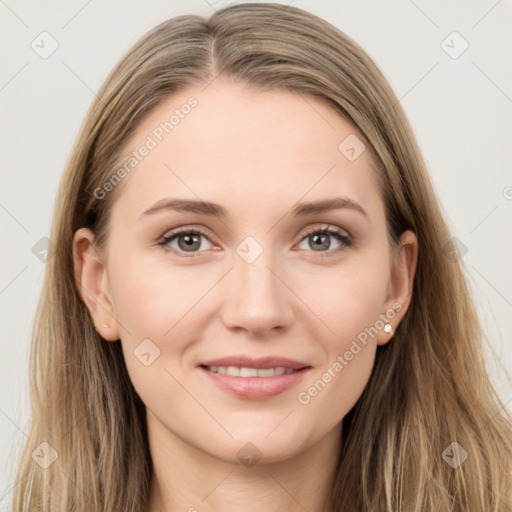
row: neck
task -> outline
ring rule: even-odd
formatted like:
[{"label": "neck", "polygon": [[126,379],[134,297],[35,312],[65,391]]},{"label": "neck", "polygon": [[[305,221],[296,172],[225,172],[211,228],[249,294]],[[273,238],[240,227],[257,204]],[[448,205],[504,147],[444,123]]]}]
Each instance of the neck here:
[{"label": "neck", "polygon": [[325,512],[325,502],[333,482],[341,440],[341,423],[314,445],[283,461],[245,465],[239,462],[221,460],[186,443],[164,427],[152,415],[148,414],[148,431],[154,471],[148,512],[211,512],[221,510],[225,512],[262,512],[305,512]]}]

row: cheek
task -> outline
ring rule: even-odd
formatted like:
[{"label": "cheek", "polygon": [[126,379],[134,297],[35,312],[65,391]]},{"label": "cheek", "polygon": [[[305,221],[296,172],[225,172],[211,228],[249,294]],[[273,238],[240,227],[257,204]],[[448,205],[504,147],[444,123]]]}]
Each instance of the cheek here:
[{"label": "cheek", "polygon": [[160,259],[159,263],[151,262],[151,258],[139,257],[135,254],[125,258],[112,259],[110,283],[115,307],[116,317],[122,325],[121,330],[122,348],[126,365],[133,385],[139,395],[150,410],[159,411],[164,406],[179,406],[180,410],[187,406],[188,400],[178,383],[173,379],[173,375],[181,375],[183,358],[191,341],[201,334],[201,321],[199,317],[201,310],[201,299],[215,284],[218,279],[211,271],[203,273],[200,278],[192,266],[184,266],[168,265]]},{"label": "cheek", "polygon": [[316,338],[321,343],[324,354],[322,364],[298,391],[296,400],[305,415],[322,418],[322,431],[326,432],[332,428],[349,412],[360,397],[370,377],[375,359],[377,326],[384,296],[384,287],[376,281],[351,276],[339,281],[339,286],[330,288],[322,297],[324,304],[322,319],[331,331],[322,330],[325,334]]},{"label": "cheek", "polygon": [[322,328],[322,337],[310,334],[320,342],[324,355],[322,364],[309,381],[304,383],[297,396],[297,400],[308,413],[317,414],[323,417],[327,428],[334,425],[351,409],[362,393],[371,375],[376,351],[376,342],[374,338],[381,327],[380,314],[385,312],[382,307],[387,295],[388,273],[387,259],[383,258],[369,259],[363,262],[362,257],[352,264],[341,267],[329,275],[318,273],[313,280],[304,281],[301,294],[308,297],[308,306],[316,313],[326,328]]},{"label": "cheek", "polygon": [[314,312],[325,328],[325,339],[330,340],[328,345],[333,345],[338,349],[343,349],[343,344],[357,336],[361,331],[374,325],[378,319],[387,296],[389,273],[386,258],[374,259],[361,257],[353,259],[330,269],[318,268],[313,271],[297,273],[301,277],[295,277],[295,289],[310,311]]},{"label": "cheek", "polygon": [[173,330],[178,330],[183,320],[201,299],[215,284],[218,278],[212,271],[204,270],[200,276],[194,266],[179,266],[171,264],[163,264],[161,259],[157,265],[149,259],[130,257],[113,264],[112,269],[111,286],[116,315],[126,332],[126,337],[140,336],[158,339],[165,337],[172,337]]},{"label": "cheek", "polygon": [[353,407],[362,394],[368,382],[372,371],[376,349],[375,345],[356,343],[348,345],[332,354],[327,365],[316,372],[312,379],[304,384],[297,394],[297,400],[300,411],[305,417],[322,418],[322,423],[320,427],[323,433],[328,431],[338,424]]}]

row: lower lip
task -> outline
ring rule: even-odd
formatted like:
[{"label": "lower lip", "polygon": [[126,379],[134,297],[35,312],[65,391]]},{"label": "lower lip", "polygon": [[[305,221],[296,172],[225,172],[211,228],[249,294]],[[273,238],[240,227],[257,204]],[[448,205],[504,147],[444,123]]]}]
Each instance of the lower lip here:
[{"label": "lower lip", "polygon": [[199,367],[212,381],[215,384],[222,389],[240,398],[252,400],[262,400],[279,394],[297,385],[304,377],[309,368],[305,368],[288,374],[283,374],[278,376],[266,377],[244,377],[234,376],[212,372],[203,367]]}]

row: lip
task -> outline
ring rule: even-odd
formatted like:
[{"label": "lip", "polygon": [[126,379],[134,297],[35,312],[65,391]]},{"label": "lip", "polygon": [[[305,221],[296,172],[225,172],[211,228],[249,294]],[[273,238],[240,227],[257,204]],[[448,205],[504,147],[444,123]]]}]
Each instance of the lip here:
[{"label": "lip", "polygon": [[[277,395],[299,384],[312,367],[298,361],[279,357],[249,358],[245,356],[231,356],[202,362],[197,367],[204,374],[216,385],[223,390],[239,398],[249,400],[263,400]],[[268,377],[242,377],[216,373],[212,372],[205,367],[232,366],[263,369],[267,368],[281,367],[294,369],[292,373]]]}]

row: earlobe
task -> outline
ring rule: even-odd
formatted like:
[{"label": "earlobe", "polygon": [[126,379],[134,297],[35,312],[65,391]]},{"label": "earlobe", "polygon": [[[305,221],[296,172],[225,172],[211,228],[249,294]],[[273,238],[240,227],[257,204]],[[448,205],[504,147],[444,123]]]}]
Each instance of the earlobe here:
[{"label": "earlobe", "polygon": [[94,234],[88,228],[81,228],[74,234],[73,245],[74,276],[77,288],[83,301],[88,309],[97,331],[105,340],[114,341],[120,339],[118,325],[115,319],[113,302],[111,297],[105,263],[101,255],[97,251],[94,245]]},{"label": "earlobe", "polygon": [[386,344],[392,337],[394,332],[408,309],[412,298],[414,277],[416,270],[418,254],[418,241],[414,232],[407,230],[400,235],[399,245],[392,265],[390,283],[390,292],[387,300],[384,306],[385,311],[383,313],[386,318],[385,321],[390,327],[380,332],[376,341],[380,345]]}]

